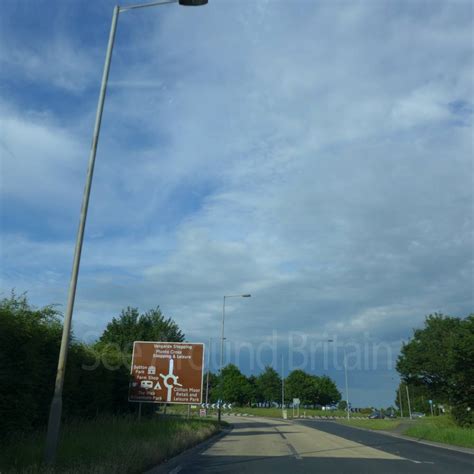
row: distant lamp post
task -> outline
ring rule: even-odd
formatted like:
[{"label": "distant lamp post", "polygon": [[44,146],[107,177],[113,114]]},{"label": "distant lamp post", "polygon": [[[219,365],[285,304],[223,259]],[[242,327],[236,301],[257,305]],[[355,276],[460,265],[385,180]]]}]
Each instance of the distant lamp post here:
[{"label": "distant lamp post", "polygon": [[51,404],[47,432],[44,460],[46,464],[53,464],[55,460],[61,422],[62,406],[62,396],[71,325],[82,247],[95,162],[105,99],[113,49],[114,45],[119,14],[126,11],[175,3],[185,6],[198,6],[207,4],[208,0],[162,0],[150,3],[125,6],[115,6],[114,8],[99,96],[87,173],[82,203],[78,230],[77,235],[65,315],[53,398]]},{"label": "distant lamp post", "polygon": [[[342,343],[344,354],[344,365],[345,381],[346,401],[347,418],[349,421],[350,417],[350,413],[349,394],[348,384],[347,365],[347,357],[346,352],[345,345],[346,344]],[[327,342],[334,342],[334,340],[332,339],[328,339]]]},{"label": "distant lamp post", "polygon": [[[249,298],[252,296],[249,294],[243,294],[239,295],[227,295],[223,297],[223,307],[222,322],[221,343],[220,366],[220,388],[221,386],[220,394],[222,398],[222,372],[224,360],[224,344],[225,336],[224,338],[225,315],[225,311],[226,299],[229,298],[243,297],[244,298]],[[218,400],[218,421],[221,422],[221,404],[222,400]]]},{"label": "distant lamp post", "polygon": [[347,412],[347,418],[349,421],[350,417],[350,411],[349,392],[348,383],[347,362],[347,358],[345,346],[343,343],[344,359],[345,380],[346,394],[346,400],[347,408],[346,406]]},{"label": "distant lamp post", "polygon": [[219,339],[217,338],[209,337],[208,359],[208,363],[206,381],[206,410],[207,408],[208,403],[209,405],[209,379],[211,363],[211,350],[212,340],[215,339]]}]

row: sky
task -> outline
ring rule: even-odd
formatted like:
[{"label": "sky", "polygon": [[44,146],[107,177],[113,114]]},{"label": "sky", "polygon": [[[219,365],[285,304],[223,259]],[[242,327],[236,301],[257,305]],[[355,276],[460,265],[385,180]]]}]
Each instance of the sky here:
[{"label": "sky", "polygon": [[[128,305],[144,311],[159,305],[165,315],[176,320],[190,342],[211,342],[211,369],[217,370],[223,296],[251,293],[252,298],[226,298],[226,362],[237,363],[244,373],[257,373],[268,363],[286,374],[292,367],[332,376],[344,393],[343,353],[346,349],[350,399],[353,406],[390,406],[399,380],[394,364],[402,345],[430,312],[463,317],[473,312],[473,176],[473,4],[469,1],[210,0],[206,7],[162,6],[120,13],[89,207],[73,321],[74,336],[89,342],[98,338],[109,321]],[[64,312],[101,77],[114,2],[107,0],[3,0],[0,21],[0,252],[2,296],[26,292],[32,305],[56,304]]]}]

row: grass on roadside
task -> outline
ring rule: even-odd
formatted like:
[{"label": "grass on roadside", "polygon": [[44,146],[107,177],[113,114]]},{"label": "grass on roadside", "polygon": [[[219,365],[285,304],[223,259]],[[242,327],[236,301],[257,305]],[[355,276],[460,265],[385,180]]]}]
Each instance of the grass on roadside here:
[{"label": "grass on roadside", "polygon": [[[282,418],[282,412],[281,408],[271,408],[249,407],[232,407],[232,410],[226,410],[226,412],[237,413],[246,413],[252,415],[265,417]],[[300,408],[299,413],[300,417],[307,416],[345,416],[346,412],[340,410],[330,411],[326,411],[308,408],[309,409]],[[290,419],[293,415],[293,411],[292,407],[287,409],[288,416]],[[295,410],[295,417],[297,414],[297,410]]]},{"label": "grass on roadside", "polygon": [[463,447],[474,448],[474,429],[470,428],[464,428],[457,426],[449,416],[439,416],[435,417],[428,417],[419,419],[404,432],[405,435],[425,440],[449,444]]},{"label": "grass on roadside", "polygon": [[63,472],[74,473],[118,473],[139,473],[188,448],[207,438],[220,430],[216,421],[207,420],[158,417],[153,419],[142,419],[139,423],[135,417],[106,417],[95,420],[70,423],[65,425],[62,434],[57,458],[56,469],[47,469],[41,466],[45,433],[36,433],[10,440],[7,445],[0,446],[0,472],[49,473]]}]

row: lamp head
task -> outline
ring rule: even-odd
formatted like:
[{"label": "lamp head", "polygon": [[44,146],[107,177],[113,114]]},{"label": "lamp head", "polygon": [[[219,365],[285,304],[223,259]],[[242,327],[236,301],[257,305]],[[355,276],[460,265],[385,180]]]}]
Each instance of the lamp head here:
[{"label": "lamp head", "polygon": [[179,4],[185,6],[200,6],[204,5],[208,3],[208,0],[179,0]]},{"label": "lamp head", "polygon": [[251,297],[251,294],[244,294],[240,296],[247,298]]}]

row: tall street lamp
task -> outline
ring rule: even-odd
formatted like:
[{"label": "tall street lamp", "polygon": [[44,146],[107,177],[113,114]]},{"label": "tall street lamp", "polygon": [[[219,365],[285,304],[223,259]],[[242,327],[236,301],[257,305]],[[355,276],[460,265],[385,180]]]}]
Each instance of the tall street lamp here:
[{"label": "tall street lamp", "polygon": [[349,393],[348,384],[347,363],[347,358],[345,344],[343,344],[344,358],[345,381],[346,393],[346,400],[347,408],[346,406],[347,412],[347,418],[349,421],[350,417],[350,412]]},{"label": "tall street lamp", "polygon": [[[347,367],[347,358],[345,345],[346,344],[342,343],[344,354],[344,365],[345,381],[346,401],[347,418],[349,421],[350,417],[349,398],[348,382]],[[334,342],[334,340],[332,339],[328,339],[327,342]]]},{"label": "tall street lamp", "polygon": [[209,402],[209,379],[211,363],[211,344],[213,339],[217,339],[219,338],[209,337],[208,358],[207,368],[206,381],[206,397],[205,401],[206,405],[206,409]]},{"label": "tall street lamp", "polygon": [[114,45],[119,14],[131,10],[156,6],[173,3],[178,3],[185,6],[198,6],[207,4],[209,0],[162,0],[156,2],[126,6],[115,6],[114,8],[99,96],[92,142],[84,191],[83,196],[75,248],[66,309],[65,315],[53,398],[51,404],[49,417],[44,460],[46,464],[53,464],[55,460],[61,422],[62,404],[62,396],[72,316],[75,298],[83,241],[93,174],[101,124],[113,49]]},{"label": "tall street lamp", "polygon": [[[222,371],[223,367],[224,345],[224,338],[225,312],[226,298],[232,298],[239,297],[248,298],[252,296],[249,294],[242,294],[240,295],[227,295],[223,297],[223,309],[222,322],[221,343],[220,366],[220,388],[221,386],[220,394],[222,397]],[[221,422],[221,406],[222,400],[218,400],[218,421]]]}]

